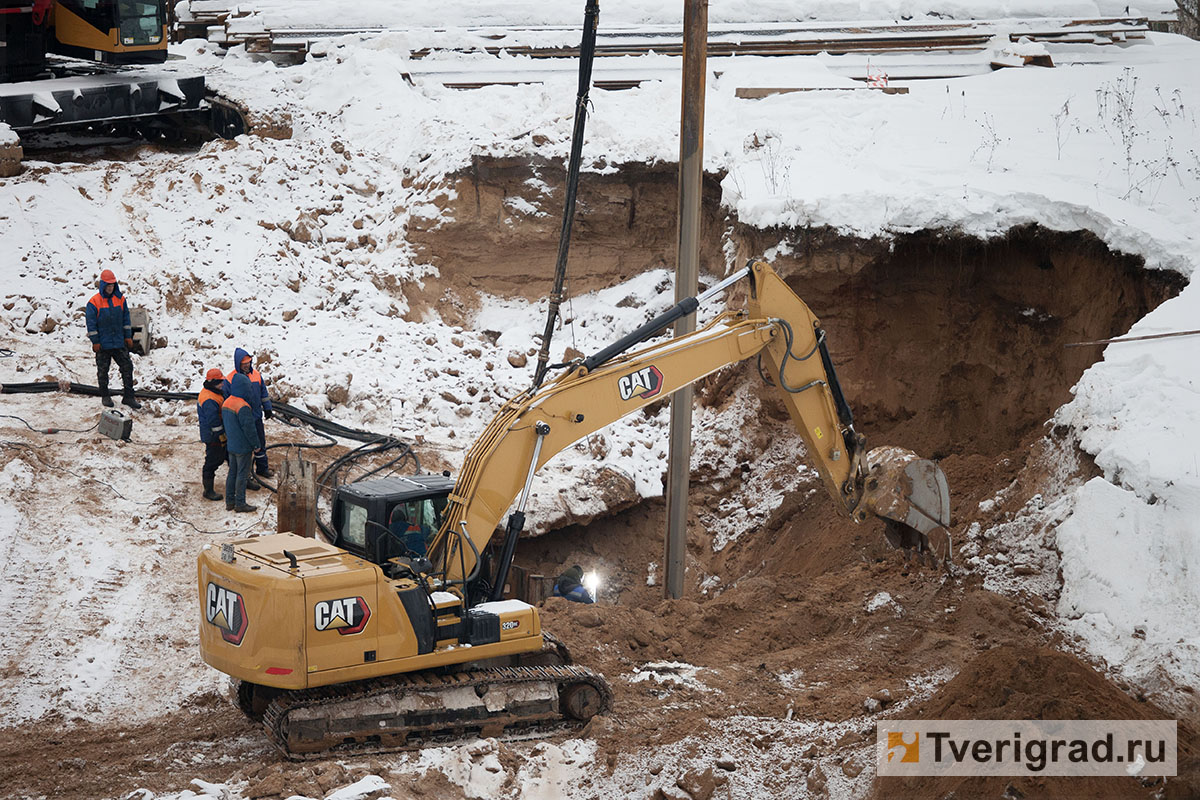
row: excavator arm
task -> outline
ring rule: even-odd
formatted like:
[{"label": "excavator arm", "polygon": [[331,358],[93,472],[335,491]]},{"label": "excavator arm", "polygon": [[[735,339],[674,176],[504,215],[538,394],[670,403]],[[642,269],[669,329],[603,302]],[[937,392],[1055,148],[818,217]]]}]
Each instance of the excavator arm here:
[{"label": "excavator arm", "polygon": [[[818,318],[765,262],[755,262],[698,298],[689,298],[593,356],[573,364],[557,380],[516,396],[505,405],[471,448],[450,498],[443,524],[429,551],[449,583],[469,583],[477,577],[479,555],[505,514],[518,501],[507,523],[505,542],[493,582],[492,599],[499,599],[521,527],[534,475],[552,457],[580,439],[728,365],[759,356],[777,386],[827,490],[841,510],[858,521],[877,516],[890,521],[889,540],[895,546],[929,550],[928,534],[949,524],[948,489],[938,466],[898,447],[865,452],[865,439],[854,430],[852,415],[839,387]],[[749,298],[745,310],[724,312],[696,332],[627,353],[683,315],[693,313],[701,302],[741,279],[750,280]]]}]

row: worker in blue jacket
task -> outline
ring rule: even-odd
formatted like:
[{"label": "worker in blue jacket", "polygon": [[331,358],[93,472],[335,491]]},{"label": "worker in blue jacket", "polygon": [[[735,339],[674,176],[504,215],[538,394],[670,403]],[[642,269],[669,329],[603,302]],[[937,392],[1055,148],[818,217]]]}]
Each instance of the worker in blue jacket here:
[{"label": "worker in blue jacket", "polygon": [[594,598],[583,584],[584,573],[580,565],[574,565],[557,577],[552,592],[552,596],[559,597],[575,602],[590,604],[595,602]]},{"label": "worker in blue jacket", "polygon": [[206,451],[202,471],[202,479],[205,499],[216,501],[223,499],[222,495],[215,492],[214,486],[216,469],[227,460],[226,437],[223,424],[222,409],[224,398],[220,391],[224,376],[218,368],[208,369],[203,386],[197,400],[197,406],[201,441],[205,444]]},{"label": "worker in blue jacket", "polygon": [[[235,369],[227,375],[222,387],[225,396],[229,396],[231,379],[237,374],[245,374],[253,386],[249,401],[255,415],[260,447],[254,454],[255,470],[256,474],[263,477],[272,477],[274,473],[270,468],[265,447],[264,417],[269,420],[273,417],[272,405],[260,373],[254,367],[251,355],[245,350],[239,347],[235,349],[234,360]],[[255,489],[259,488],[257,481],[251,478],[250,488]]]},{"label": "worker in blue jacket", "polygon": [[226,509],[238,512],[251,512],[257,510],[256,506],[248,505],[244,499],[251,466],[252,453],[261,447],[254,414],[250,401],[252,390],[250,381],[245,374],[233,374],[230,383],[230,396],[225,399],[222,405],[222,420],[225,433],[229,467],[227,475],[225,493]]},{"label": "worker in blue jacket", "polygon": [[87,332],[96,356],[98,383],[103,405],[111,408],[114,404],[109,394],[109,374],[112,361],[117,362],[123,385],[122,404],[138,410],[142,406],[134,396],[133,381],[133,365],[128,351],[133,347],[131,321],[127,305],[114,273],[109,269],[104,269],[97,284],[98,292],[87,303],[85,310]]}]

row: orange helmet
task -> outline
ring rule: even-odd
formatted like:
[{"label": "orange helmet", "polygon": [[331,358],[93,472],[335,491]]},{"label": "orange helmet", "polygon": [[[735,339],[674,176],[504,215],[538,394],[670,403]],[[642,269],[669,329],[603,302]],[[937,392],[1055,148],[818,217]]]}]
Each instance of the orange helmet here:
[{"label": "orange helmet", "polygon": [[104,283],[114,284],[118,282],[114,273],[110,269],[106,269],[101,272],[100,278]]},{"label": "orange helmet", "polygon": [[220,369],[214,368],[210,368],[207,372],[205,376],[205,381],[214,380],[219,380],[224,378],[224,376]]}]

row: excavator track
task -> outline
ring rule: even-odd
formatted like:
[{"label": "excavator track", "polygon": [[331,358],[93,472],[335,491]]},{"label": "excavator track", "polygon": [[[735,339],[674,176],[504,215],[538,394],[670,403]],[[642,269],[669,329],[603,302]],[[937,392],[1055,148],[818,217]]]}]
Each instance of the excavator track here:
[{"label": "excavator track", "polygon": [[408,673],[353,683],[284,693],[272,699],[265,711],[262,721],[274,743],[291,760],[305,760],[412,749],[455,741],[472,736],[492,736],[500,738],[534,738],[583,725],[595,715],[607,712],[612,706],[612,692],[604,678],[590,669],[569,665],[499,667],[440,674],[433,672]]}]

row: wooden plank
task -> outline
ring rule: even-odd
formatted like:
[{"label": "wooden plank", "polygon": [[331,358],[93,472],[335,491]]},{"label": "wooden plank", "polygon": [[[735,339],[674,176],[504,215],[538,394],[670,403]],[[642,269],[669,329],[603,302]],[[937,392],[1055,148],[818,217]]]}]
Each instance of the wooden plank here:
[{"label": "wooden plank", "polygon": [[541,604],[547,596],[546,583],[544,576],[540,574],[528,574],[527,587],[525,602],[535,606]]},{"label": "wooden plank", "polygon": [[277,505],[277,532],[291,532],[307,538],[316,538],[316,523],[317,501],[315,464],[301,459],[298,449],[290,448],[278,472]]},{"label": "wooden plank", "polygon": [[528,570],[516,564],[512,564],[509,571],[508,580],[504,594],[509,597],[521,600],[525,599],[527,581],[528,579]]}]

